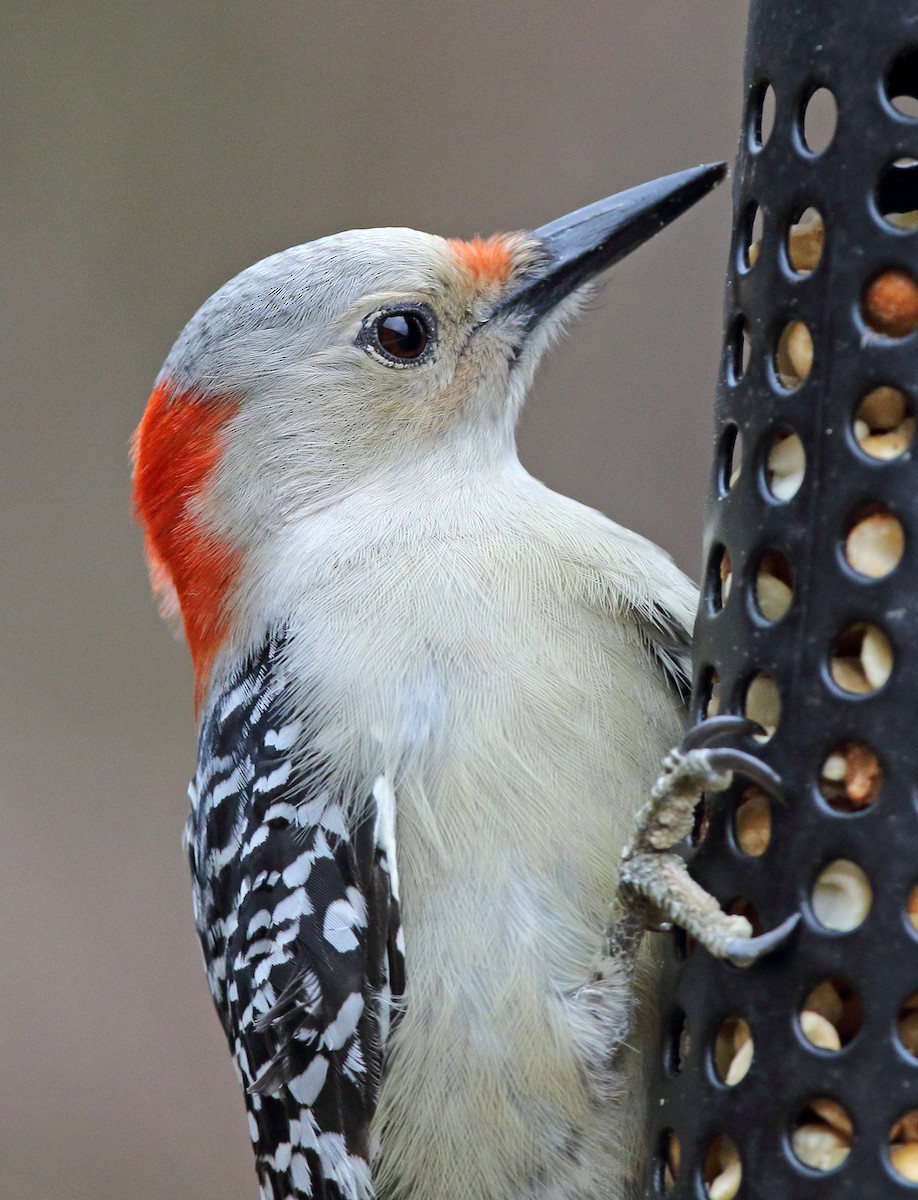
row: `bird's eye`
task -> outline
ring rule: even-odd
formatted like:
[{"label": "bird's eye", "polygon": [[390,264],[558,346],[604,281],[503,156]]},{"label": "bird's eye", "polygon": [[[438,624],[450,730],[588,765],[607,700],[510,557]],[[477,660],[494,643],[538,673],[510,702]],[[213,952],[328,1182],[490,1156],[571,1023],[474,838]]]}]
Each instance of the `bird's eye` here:
[{"label": "bird's eye", "polygon": [[395,365],[413,365],[428,357],[435,341],[435,319],[432,313],[423,306],[395,309],[375,314],[364,327],[358,342]]},{"label": "bird's eye", "polygon": [[415,359],[422,354],[429,340],[429,333],[425,322],[416,313],[393,313],[378,320],[376,324],[376,337],[382,350],[396,358],[403,359]]}]

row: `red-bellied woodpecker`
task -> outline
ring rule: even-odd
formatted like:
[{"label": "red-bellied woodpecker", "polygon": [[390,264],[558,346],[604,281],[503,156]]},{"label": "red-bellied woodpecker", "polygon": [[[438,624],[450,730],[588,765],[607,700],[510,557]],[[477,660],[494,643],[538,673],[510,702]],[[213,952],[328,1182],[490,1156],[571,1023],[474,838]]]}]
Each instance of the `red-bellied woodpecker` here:
[{"label": "red-bellied woodpecker", "polygon": [[[654,970],[630,920],[610,926],[623,848],[664,753],[680,736],[694,589],[659,548],[534,480],[517,461],[513,427],[539,359],[597,274],[681,213],[723,174],[707,166],[632,190],[529,233],[458,242],[403,229],[355,230],[282,252],[244,271],[203,304],[169,353],[136,438],[135,495],[156,591],[181,617],[196,669],[201,734],[187,833],[197,923],[213,995],[244,1084],[262,1197],[433,1200],[606,1200],[627,1194],[641,1144],[642,1055],[652,1007],[634,1005]],[[713,921],[719,953],[741,953],[749,925],[694,903],[667,824],[676,787],[663,784],[626,859],[626,884],[696,930]],[[696,799],[699,770],[713,786],[738,759],[706,760],[690,747],[667,766]]]}]

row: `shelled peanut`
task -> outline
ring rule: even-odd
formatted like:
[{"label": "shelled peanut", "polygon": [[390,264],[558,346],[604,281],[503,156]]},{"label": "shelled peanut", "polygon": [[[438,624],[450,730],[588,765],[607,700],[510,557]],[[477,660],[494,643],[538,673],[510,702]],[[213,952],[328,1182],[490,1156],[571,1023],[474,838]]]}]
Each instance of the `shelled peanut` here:
[{"label": "shelled peanut", "polygon": [[845,742],[834,748],[824,761],[820,773],[819,785],[822,795],[833,807],[849,811],[856,811],[866,807],[876,800],[883,780],[882,769],[874,752],[865,744],[858,742]]},{"label": "shelled peanut", "polygon": [[863,516],[849,530],[845,543],[845,553],[848,563],[858,573],[870,578],[880,578],[890,573],[901,560],[905,545],[904,531],[900,521],[887,510],[873,512]]},{"label": "shelled peanut", "polygon": [[889,268],[873,279],[864,292],[862,300],[862,313],[866,324],[874,331],[892,338],[903,338],[918,327],[918,284],[909,272],[900,268]]},{"label": "shelled peanut", "polygon": [[746,692],[745,715],[762,727],[763,733],[754,735],[755,741],[765,741],[775,733],[780,717],[780,696],[776,682],[772,677],[762,672],[753,677]]},{"label": "shelled peanut", "polygon": [[[821,216],[813,209],[806,212],[799,221],[792,225],[789,232],[787,246],[788,258],[794,270],[800,273],[810,273],[817,265],[822,255],[825,238],[824,225]],[[756,240],[749,246],[747,258],[751,267],[757,262],[760,252],[760,241]]]},{"label": "shelled peanut", "polygon": [[873,898],[870,884],[863,870],[855,863],[846,859],[836,859],[821,870],[814,883],[811,894],[811,903],[815,917],[825,928],[840,931],[850,931],[862,924],[871,908]]},{"label": "shelled peanut", "polygon": [[779,378],[786,387],[795,388],[808,378],[812,367],[814,350],[812,337],[806,325],[802,321],[794,320],[786,326],[779,341],[776,357],[776,367]]},{"label": "shelled peanut", "polygon": [[714,1063],[718,1076],[729,1086],[735,1086],[745,1077],[752,1063],[754,1051],[754,1045],[749,1025],[743,1018],[732,1017],[723,1021],[719,1027],[715,1038],[714,1051]]},{"label": "shelled peanut", "polygon": [[753,857],[760,856],[767,848],[771,838],[772,819],[770,806],[763,790],[754,785],[745,792],[735,814],[734,827],[737,844],[744,853]]},{"label": "shelled peanut", "polygon": [[739,1153],[736,1146],[731,1139],[722,1135],[715,1139],[708,1152],[704,1167],[704,1174],[706,1190],[709,1200],[733,1200],[738,1193],[742,1177],[742,1167]]},{"label": "shelled peanut", "polygon": [[890,1160],[895,1170],[908,1181],[918,1181],[918,1109],[905,1113],[894,1125],[889,1134],[889,1150]]},{"label": "shelled peanut", "polygon": [[769,450],[766,465],[766,477],[769,489],[776,498],[783,501],[789,501],[797,493],[803,480],[805,468],[805,452],[800,437],[792,433],[782,433],[777,435]]},{"label": "shelled peanut", "polygon": [[[918,328],[918,284],[911,273],[901,268],[893,267],[884,271],[868,284],[862,296],[862,315],[867,326],[876,332],[892,338],[902,338]],[[813,340],[803,321],[792,321],[785,329],[778,347],[775,364],[779,377],[786,386],[795,387],[809,376],[813,361]],[[791,226],[787,238],[787,258],[793,270],[799,274],[810,274],[819,263],[825,247],[825,230],[821,216],[813,210],[808,210],[803,219]],[[886,214],[886,221],[900,229],[918,229],[918,210],[901,213]],[[755,265],[760,255],[760,241],[755,241],[748,248],[747,256],[750,267]]]},{"label": "shelled peanut", "polygon": [[860,405],[854,421],[854,431],[857,442],[863,451],[871,457],[886,461],[897,457],[906,451],[913,441],[915,430],[915,418],[910,414],[904,393],[895,387],[884,385],[873,389],[864,398]]},{"label": "shelled peanut", "polygon": [[787,613],[793,598],[790,566],[785,556],[780,551],[770,551],[762,558],[755,580],[755,594],[756,604],[763,617],[770,621],[778,621]]},{"label": "shelled peanut", "polygon": [[817,1170],[830,1171],[844,1162],[850,1151],[852,1128],[846,1113],[836,1102],[826,1097],[812,1098],[792,1134],[791,1142],[794,1153],[801,1162]]},{"label": "shelled peanut", "polygon": [[885,684],[889,678],[893,668],[893,653],[889,641],[883,632],[872,624],[859,623],[842,632],[836,640],[830,664],[831,673],[834,680],[842,690],[856,694],[867,694],[877,690]]},{"label": "shelled peanut", "polygon": [[818,1048],[833,1051],[841,1050],[841,1042],[838,1030],[834,1024],[825,1017],[810,1009],[804,1009],[800,1015],[800,1023],[802,1031],[809,1042]]}]

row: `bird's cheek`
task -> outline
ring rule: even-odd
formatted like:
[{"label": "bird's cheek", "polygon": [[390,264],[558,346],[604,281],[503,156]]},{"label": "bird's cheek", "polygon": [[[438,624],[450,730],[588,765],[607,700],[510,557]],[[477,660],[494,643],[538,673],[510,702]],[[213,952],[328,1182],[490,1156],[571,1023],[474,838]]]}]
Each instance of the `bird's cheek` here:
[{"label": "bird's cheek", "polygon": [[437,436],[463,420],[466,414],[468,395],[468,388],[454,379],[449,386],[426,394],[413,410],[415,424],[422,436]]},{"label": "bird's cheek", "polygon": [[461,407],[463,416],[471,416],[483,407],[487,407],[494,396],[502,395],[506,388],[509,372],[510,362],[504,346],[483,340],[473,351],[467,351],[459,361],[450,390],[456,401]]}]

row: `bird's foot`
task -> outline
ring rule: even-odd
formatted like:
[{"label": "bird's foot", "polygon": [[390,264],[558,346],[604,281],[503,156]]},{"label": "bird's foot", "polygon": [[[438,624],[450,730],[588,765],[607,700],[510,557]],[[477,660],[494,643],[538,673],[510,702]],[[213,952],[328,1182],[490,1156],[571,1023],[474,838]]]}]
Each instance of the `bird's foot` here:
[{"label": "bird's foot", "polygon": [[622,854],[619,889],[632,929],[637,919],[647,926],[648,909],[655,913],[657,926],[661,920],[681,927],[713,955],[746,966],[785,943],[801,917],[796,912],[770,932],[755,936],[747,918],[725,913],[718,902],[689,875],[684,860],[672,849],[692,831],[696,806],[705,791],[723,791],[731,785],[734,772],[744,776],[773,798],[782,799],[781,782],[777,774],[754,756],[733,747],[716,745],[721,739],[758,732],[757,724],[739,716],[721,716],[704,721],[687,733],[681,744],[664,757],[662,772],[651,793],[651,798],[638,815],[638,833]]}]

